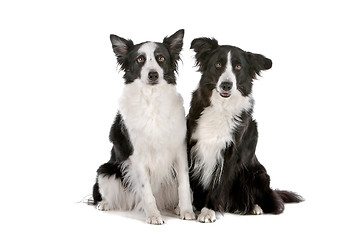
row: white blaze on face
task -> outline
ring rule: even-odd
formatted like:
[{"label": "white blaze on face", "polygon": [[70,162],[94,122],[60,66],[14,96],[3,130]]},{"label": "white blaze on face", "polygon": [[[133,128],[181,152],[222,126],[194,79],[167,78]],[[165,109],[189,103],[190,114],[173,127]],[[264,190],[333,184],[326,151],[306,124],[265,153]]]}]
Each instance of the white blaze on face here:
[{"label": "white blaze on face", "polygon": [[164,80],[164,74],[163,70],[160,66],[156,60],[156,55],[155,57],[154,53],[156,49],[156,43],[152,42],[147,42],[149,43],[145,43],[138,49],[139,55],[144,55],[145,59],[145,63],[142,67],[140,74],[140,80],[144,82],[144,83],[148,83],[149,81],[148,77],[150,72],[157,72],[159,77],[158,80],[159,82],[163,80]]},{"label": "white blaze on face", "polygon": [[233,68],[231,60],[231,52],[229,51],[227,56],[227,60],[225,68],[225,70],[220,76],[216,86],[216,89],[219,93],[223,91],[220,86],[223,82],[231,82],[232,84],[231,94],[233,94],[236,90],[236,77],[233,71]]}]

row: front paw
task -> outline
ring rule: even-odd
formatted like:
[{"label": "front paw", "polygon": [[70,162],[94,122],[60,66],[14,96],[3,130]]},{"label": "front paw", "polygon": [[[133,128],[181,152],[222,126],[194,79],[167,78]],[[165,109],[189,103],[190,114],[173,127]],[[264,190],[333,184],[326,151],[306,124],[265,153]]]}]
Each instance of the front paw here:
[{"label": "front paw", "polygon": [[211,223],[216,221],[215,211],[212,210],[205,207],[201,210],[201,211],[200,215],[198,217],[198,221],[204,223]]},{"label": "front paw", "polygon": [[149,224],[157,225],[161,225],[165,223],[161,216],[149,216],[151,217],[147,217],[147,221],[145,221]]},{"label": "front paw", "polygon": [[262,209],[259,205],[255,204],[254,207],[252,214],[253,213],[255,215],[259,215],[263,214],[263,210]]},{"label": "front paw", "polygon": [[194,220],[195,218],[195,214],[192,210],[188,210],[186,211],[181,211],[180,214],[180,219],[185,220]]}]

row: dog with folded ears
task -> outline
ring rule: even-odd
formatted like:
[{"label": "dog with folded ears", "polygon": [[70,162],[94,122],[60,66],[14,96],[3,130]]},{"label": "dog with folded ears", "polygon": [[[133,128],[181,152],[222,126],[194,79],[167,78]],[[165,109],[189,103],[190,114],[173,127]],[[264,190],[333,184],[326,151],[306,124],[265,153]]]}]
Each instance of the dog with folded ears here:
[{"label": "dog with folded ears", "polygon": [[215,211],[249,214],[271,213],[276,214],[283,212],[285,203],[303,201],[302,197],[292,192],[270,189],[270,178],[265,168],[259,162],[255,154],[258,136],[257,124],[252,117],[254,102],[252,91],[253,81],[262,70],[269,70],[272,66],[272,61],[262,55],[244,51],[237,47],[226,45],[219,45],[217,39],[205,38],[197,38],[192,41],[191,47],[195,52],[196,64],[202,74],[198,88],[193,92],[190,109],[187,118],[188,137],[187,135],[191,186],[194,196],[194,205],[197,210],[201,211],[197,221],[204,222],[212,222],[216,220]]}]

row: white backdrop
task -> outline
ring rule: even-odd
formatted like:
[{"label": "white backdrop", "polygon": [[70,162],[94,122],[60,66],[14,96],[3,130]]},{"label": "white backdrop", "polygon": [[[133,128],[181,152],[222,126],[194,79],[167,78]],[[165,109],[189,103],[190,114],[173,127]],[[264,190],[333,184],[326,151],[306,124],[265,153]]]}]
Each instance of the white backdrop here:
[{"label": "white backdrop", "polygon": [[[13,1],[1,1],[0,6],[0,116],[1,206],[1,239],[66,239],[91,239],[103,236],[115,239],[132,236],[182,238],[216,238],[229,233],[236,238],[272,236],[282,239],[325,238],[359,239],[357,225],[359,193],[357,163],[360,159],[359,148],[359,60],[360,48],[358,3],[354,1],[208,1],[185,2],[153,1]],[[254,116],[258,120],[260,137],[257,152],[259,160],[267,169],[272,179],[271,185],[275,188],[293,190],[303,195],[306,201],[300,204],[287,205],[283,214],[257,216],[219,215],[219,220],[213,224],[180,221],[172,215],[165,216],[165,226],[152,226],[144,224],[144,215],[131,213],[103,213],[83,204],[75,204],[92,191],[97,167],[109,159],[111,146],[108,140],[108,133],[116,112],[122,81],[109,40],[109,34],[113,33],[125,38],[130,38],[136,43],[149,40],[159,41],[181,28],[185,29],[184,49],[182,53],[183,63],[179,65],[178,90],[183,96],[186,110],[188,111],[191,93],[197,85],[200,75],[194,67],[193,52],[189,49],[191,40],[197,37],[216,37],[220,44],[236,45],[245,50],[263,54],[273,60],[273,68],[263,73],[253,87],[256,103]]]}]

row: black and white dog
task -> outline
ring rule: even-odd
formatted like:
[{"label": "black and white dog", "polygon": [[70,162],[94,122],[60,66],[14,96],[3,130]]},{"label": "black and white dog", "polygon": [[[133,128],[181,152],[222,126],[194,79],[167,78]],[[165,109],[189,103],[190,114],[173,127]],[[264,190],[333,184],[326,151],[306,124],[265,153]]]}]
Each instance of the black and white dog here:
[{"label": "black and white dog", "polygon": [[234,46],[218,45],[217,40],[208,38],[199,38],[192,41],[191,47],[195,52],[196,64],[202,74],[198,88],[193,93],[190,110],[187,118],[188,136],[188,150],[190,169],[190,177],[191,187],[194,193],[194,206],[201,212],[197,219],[201,222],[212,222],[216,220],[215,211],[229,212],[245,214],[254,214],[269,213],[278,214],[284,211],[284,203],[303,201],[302,197],[291,192],[270,189],[270,178],[265,169],[258,161],[255,154],[258,135],[256,122],[252,119],[252,111],[254,103],[252,95],[252,82],[261,70],[266,70],[272,68],[272,61],[264,56],[244,51]]},{"label": "black and white dog", "polygon": [[159,210],[176,210],[182,219],[195,219],[191,201],[186,145],[186,123],[182,97],[176,92],[176,78],[177,64],[183,43],[184,30],[180,30],[169,37],[165,37],[162,43],[146,42],[134,45],[132,41],[114,35],[110,36],[113,50],[117,58],[118,63],[125,72],[124,77],[125,83],[119,103],[119,110],[110,131],[110,139],[113,144],[110,161],[99,167],[95,184],[93,188],[93,199],[99,210],[105,210],[118,209],[122,210],[143,209],[146,215],[147,222],[151,224],[163,224],[164,222]]}]

